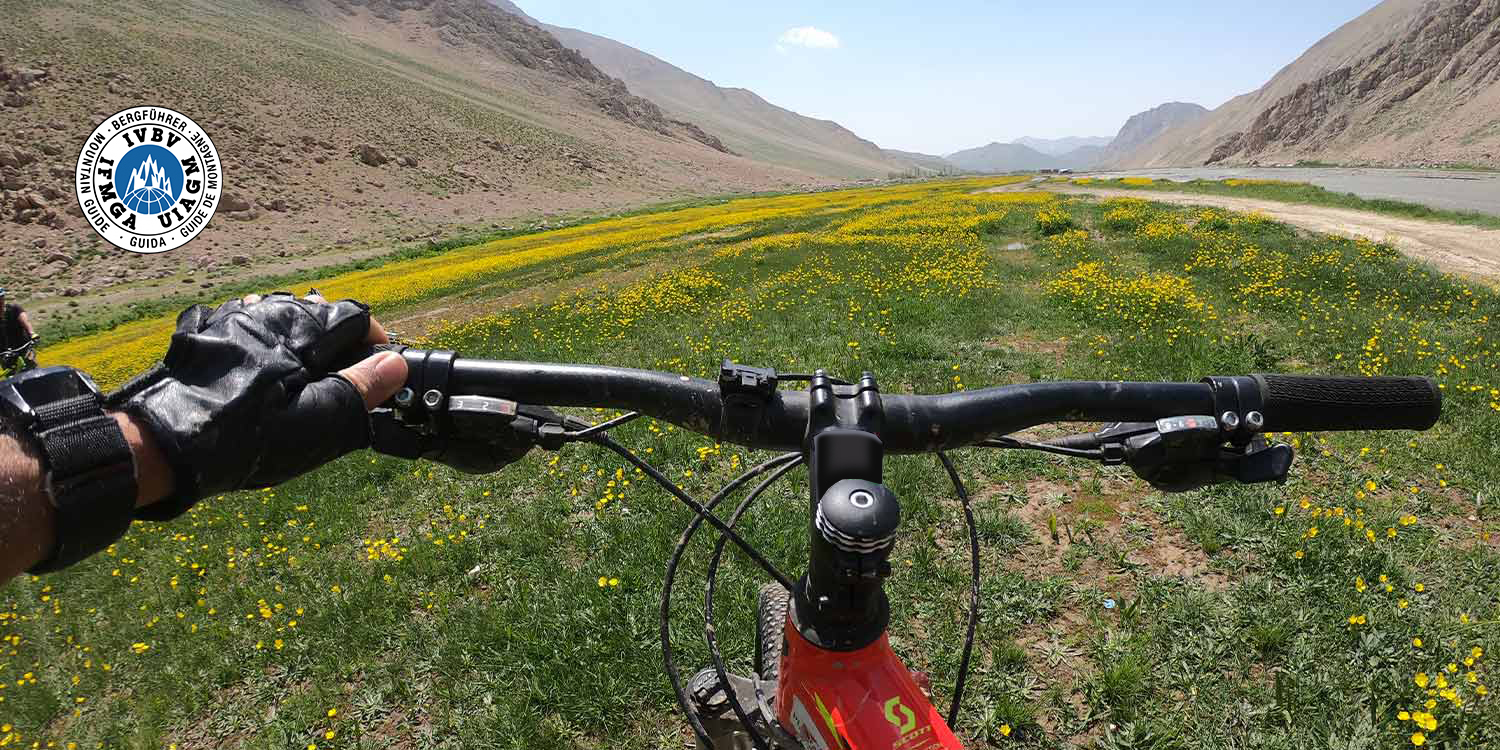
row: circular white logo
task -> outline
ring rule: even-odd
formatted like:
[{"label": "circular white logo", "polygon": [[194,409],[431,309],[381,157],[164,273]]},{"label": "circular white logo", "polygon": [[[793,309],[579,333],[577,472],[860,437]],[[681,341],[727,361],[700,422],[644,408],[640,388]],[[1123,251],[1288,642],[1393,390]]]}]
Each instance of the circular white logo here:
[{"label": "circular white logo", "polygon": [[195,238],[206,227],[219,202],[222,191],[221,166],[217,152],[207,133],[186,115],[162,107],[142,106],[119,111],[102,122],[87,139],[80,153],[75,174],[75,190],[85,217],[100,236],[115,246],[137,253],[157,253],[177,248]]}]

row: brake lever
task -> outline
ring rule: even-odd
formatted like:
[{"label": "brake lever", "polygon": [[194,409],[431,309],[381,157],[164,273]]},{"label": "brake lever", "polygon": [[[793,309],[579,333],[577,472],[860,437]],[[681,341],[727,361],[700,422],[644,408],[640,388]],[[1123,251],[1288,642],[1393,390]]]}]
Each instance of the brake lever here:
[{"label": "brake lever", "polygon": [[1153,423],[1115,423],[1090,436],[1102,454],[1104,465],[1128,464],[1136,474],[1161,490],[1171,492],[1186,491],[1229,480],[1245,483],[1282,482],[1288,475],[1295,455],[1289,445],[1269,445],[1262,435],[1246,428],[1259,422],[1258,415],[1250,419],[1218,419],[1203,414],[1165,418]]},{"label": "brake lever", "polygon": [[470,473],[492,472],[518,459],[534,446],[555,451],[568,441],[570,430],[585,429],[589,424],[546,408],[519,404],[511,400],[481,396],[456,396],[418,401],[409,389],[405,389],[389,402],[371,411],[372,448],[381,453],[407,459],[427,458]]}]

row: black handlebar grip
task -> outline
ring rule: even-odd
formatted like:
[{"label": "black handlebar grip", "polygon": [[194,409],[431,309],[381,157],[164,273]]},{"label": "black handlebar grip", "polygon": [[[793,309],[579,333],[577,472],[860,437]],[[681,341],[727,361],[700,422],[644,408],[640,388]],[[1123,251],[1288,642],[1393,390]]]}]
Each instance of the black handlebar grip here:
[{"label": "black handlebar grip", "polygon": [[1336,377],[1257,374],[1251,376],[1260,387],[1265,424],[1264,431],[1317,431],[1401,429],[1424,430],[1433,426],[1440,416],[1442,397],[1436,381],[1428,377]]}]

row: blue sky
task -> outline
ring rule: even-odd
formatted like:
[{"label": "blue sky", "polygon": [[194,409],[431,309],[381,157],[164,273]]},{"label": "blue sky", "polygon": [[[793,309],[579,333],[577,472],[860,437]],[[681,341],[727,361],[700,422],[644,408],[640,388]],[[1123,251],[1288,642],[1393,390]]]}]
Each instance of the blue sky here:
[{"label": "blue sky", "polygon": [[934,0],[927,2],[828,0],[816,3],[770,0],[749,3],[720,0],[517,0],[525,12],[546,23],[577,28],[626,43],[721,85],[749,88],[774,103],[807,115],[832,119],[883,146],[938,154],[1024,136],[1113,135],[1128,116],[1166,101],[1193,101],[1211,108],[1257,87],[1323,36],[1377,4],[1377,0],[1258,0],[1232,3],[1215,0],[1144,0],[1132,3],[1085,0]]}]

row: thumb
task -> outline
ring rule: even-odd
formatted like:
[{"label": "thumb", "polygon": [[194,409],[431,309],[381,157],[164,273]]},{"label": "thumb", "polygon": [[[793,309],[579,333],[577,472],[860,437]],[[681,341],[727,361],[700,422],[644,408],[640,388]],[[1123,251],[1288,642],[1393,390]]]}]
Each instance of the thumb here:
[{"label": "thumb", "polygon": [[372,409],[392,397],[405,383],[407,376],[407,366],[405,360],[400,354],[393,352],[380,352],[354,365],[339,372],[340,376],[353,384],[363,399],[367,410]]}]

